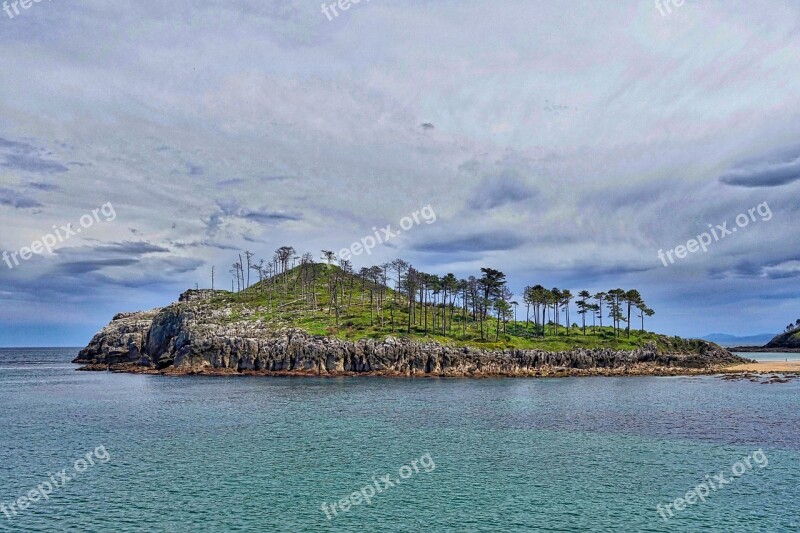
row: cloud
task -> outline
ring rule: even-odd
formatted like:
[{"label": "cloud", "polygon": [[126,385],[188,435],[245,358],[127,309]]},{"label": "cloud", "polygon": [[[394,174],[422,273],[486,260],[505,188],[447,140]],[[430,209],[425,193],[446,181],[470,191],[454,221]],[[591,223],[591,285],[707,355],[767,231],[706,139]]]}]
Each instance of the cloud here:
[{"label": "cloud", "polygon": [[752,188],[761,187],[776,187],[784,185],[800,180],[800,144],[741,162],[731,168],[718,179],[722,182],[729,185]]},{"label": "cloud", "polygon": [[516,249],[525,244],[525,239],[506,231],[486,231],[488,232],[476,233],[455,237],[436,240],[428,240],[412,246],[411,249],[422,252],[437,253],[446,253],[469,252],[478,253],[492,251],[504,251]]},{"label": "cloud", "polygon": [[6,187],[0,187],[0,205],[4,205],[19,209],[40,207],[43,205],[35,199],[27,195]]},{"label": "cloud", "polygon": [[30,144],[22,142],[9,140],[0,138],[0,150],[6,153],[1,154],[5,161],[0,166],[7,168],[24,172],[44,174],[67,172],[69,169],[60,163],[41,157],[47,152]]},{"label": "cloud", "polygon": [[54,251],[57,255],[64,256],[99,256],[113,257],[121,255],[126,256],[139,256],[151,253],[165,253],[171,251],[167,248],[156,245],[146,241],[122,241],[118,242],[101,243],[97,244],[62,248]]},{"label": "cloud", "polygon": [[259,223],[268,223],[303,220],[303,216],[299,213],[289,213],[278,211],[273,211],[260,209],[255,210],[245,207],[237,201],[229,199],[224,201],[218,201],[217,205],[223,216],[245,219]]},{"label": "cloud", "polygon": [[486,178],[473,190],[473,194],[468,203],[468,208],[480,210],[487,210],[531,199],[538,194],[536,190],[519,177],[514,175],[512,171],[505,171],[499,176]]},{"label": "cloud", "polygon": [[[567,18],[560,3],[531,0],[465,3],[456,10],[447,2],[374,3],[330,24],[315,5],[293,0],[206,2],[141,0],[136,2],[82,2],[67,10],[42,10],[31,20],[5,25],[0,138],[0,247],[17,250],[55,225],[112,200],[120,222],[95,227],[52,257],[42,257],[1,276],[5,317],[33,308],[39,318],[74,315],[64,302],[71,302],[94,330],[121,305],[136,308],[165,303],[188,286],[207,281],[207,271],[180,274],[204,264],[226,271],[234,249],[246,247],[263,256],[278,242],[316,251],[348,243],[429,203],[437,209],[438,223],[406,233],[362,261],[405,257],[425,271],[457,270],[466,277],[487,263],[508,272],[510,283],[540,283],[573,288],[620,285],[639,288],[657,310],[657,329],[673,333],[710,331],[720,315],[729,317],[729,328],[758,332],[778,312],[770,305],[732,305],[784,287],[796,270],[784,253],[799,245],[790,198],[780,189],[746,189],[790,182],[799,151],[731,167],[757,146],[784,146],[798,139],[800,88],[798,44],[796,3],[784,2],[766,11],[746,2],[736,9],[700,2],[680,24],[666,24],[654,9],[588,3]],[[658,248],[669,248],[765,199],[777,212],[768,232],[752,230],[665,270],[655,256]],[[122,43],[106,22],[139,29]],[[85,275],[65,276],[56,269],[63,262]],[[723,269],[725,276],[708,279],[711,267]]]},{"label": "cloud", "polygon": [[787,258],[757,261],[750,259],[742,260],[729,267],[711,269],[710,275],[714,278],[766,279],[779,280],[794,278],[800,276],[800,257],[792,256]]},{"label": "cloud", "polygon": [[30,182],[26,184],[27,187],[41,191],[48,192],[63,192],[63,189],[57,185],[49,183],[41,182]]},{"label": "cloud", "polygon": [[134,265],[139,261],[136,259],[131,259],[117,258],[115,259],[97,259],[62,263],[56,268],[57,274],[67,276],[81,275],[111,267],[121,267]]}]

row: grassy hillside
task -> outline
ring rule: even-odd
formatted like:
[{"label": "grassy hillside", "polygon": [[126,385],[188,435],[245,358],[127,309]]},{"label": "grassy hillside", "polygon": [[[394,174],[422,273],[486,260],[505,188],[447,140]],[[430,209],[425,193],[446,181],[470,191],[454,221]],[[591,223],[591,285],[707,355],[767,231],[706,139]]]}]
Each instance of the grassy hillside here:
[{"label": "grassy hillside", "polygon": [[800,349],[800,329],[782,333],[774,337],[766,346],[766,348],[796,349]]},{"label": "grassy hillside", "polygon": [[[317,264],[295,268],[254,285],[239,293],[217,292],[210,305],[230,308],[230,321],[258,321],[271,327],[297,327],[314,334],[335,336],[346,341],[367,338],[383,339],[390,335],[418,340],[431,340],[446,344],[494,349],[514,348],[558,351],[576,348],[591,348],[634,349],[652,341],[666,351],[694,352],[703,346],[702,341],[686,340],[632,329],[629,338],[624,330],[616,337],[611,327],[587,327],[585,334],[580,327],[567,328],[550,323],[544,329],[544,339],[531,322],[526,325],[524,307],[519,308],[523,321],[506,320],[500,323],[493,317],[487,317],[482,325],[459,305],[447,306],[415,303],[409,332],[409,309],[407,297],[390,288],[344,272],[336,266]],[[581,318],[574,313],[570,321],[577,322]],[[442,315],[446,315],[446,328],[442,328]]]}]

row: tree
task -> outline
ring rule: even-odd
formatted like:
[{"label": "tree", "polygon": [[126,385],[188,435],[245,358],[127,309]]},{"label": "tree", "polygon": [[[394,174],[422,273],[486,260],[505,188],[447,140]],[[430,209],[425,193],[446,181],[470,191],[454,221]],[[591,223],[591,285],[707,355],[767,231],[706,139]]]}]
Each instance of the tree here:
[{"label": "tree", "polygon": [[490,268],[480,268],[483,275],[480,279],[479,282],[483,290],[483,298],[481,316],[481,339],[484,340],[483,329],[483,322],[486,318],[488,308],[494,300],[500,297],[502,288],[506,282],[506,277],[503,272]]},{"label": "tree", "polygon": [[578,308],[578,312],[582,317],[582,326],[584,337],[586,334],[586,315],[590,308],[590,304],[587,303],[591,296],[590,292],[586,290],[581,290],[578,295],[579,299],[576,303]]},{"label": "tree", "polygon": [[642,298],[638,290],[632,289],[624,293],[622,297],[627,306],[627,337],[630,338],[631,318],[631,308],[639,303],[642,299]]},{"label": "tree", "polygon": [[570,303],[574,297],[569,289],[564,289],[561,293],[561,302],[564,307],[566,323],[565,324],[566,328],[567,336],[569,335],[570,321],[569,311]]},{"label": "tree", "polygon": [[394,260],[390,263],[392,268],[397,274],[397,283],[396,288],[395,299],[396,299],[401,289],[401,280],[404,274],[410,266],[407,262],[399,258]]},{"label": "tree", "polygon": [[245,251],[246,262],[247,270],[247,280],[246,287],[250,287],[250,279],[251,261],[254,255],[254,254],[248,251]]},{"label": "tree", "polygon": [[417,291],[420,286],[419,272],[409,265],[405,271],[405,275],[403,279],[404,283],[403,287],[406,290],[408,298],[408,314],[407,333],[411,333],[412,320],[414,315],[415,303],[414,299]]},{"label": "tree", "polygon": [[603,316],[603,310],[602,305],[608,295],[604,292],[597,292],[594,297],[597,301],[598,310],[597,308],[601,329],[603,326],[602,320]]},{"label": "tree", "polygon": [[590,311],[592,312],[593,330],[596,334],[596,319],[600,314],[601,316],[600,306],[597,304],[592,303],[588,306]]},{"label": "tree", "polygon": [[615,336],[619,338],[620,323],[625,320],[622,310],[622,303],[625,297],[625,291],[618,288],[608,291],[606,298],[610,308],[609,317],[612,318]]},{"label": "tree", "polygon": [[453,308],[454,298],[458,290],[458,280],[453,273],[447,273],[441,280],[443,309],[442,330],[443,336],[447,336],[447,319],[448,303],[447,298],[449,294],[452,301],[448,307]]},{"label": "tree", "polygon": [[534,302],[533,287],[527,285],[523,290],[523,301],[526,306],[526,328],[528,327],[530,320],[530,309]]},{"label": "tree", "polygon": [[496,338],[496,342],[499,340],[500,324],[502,321],[504,325],[504,334],[505,332],[505,319],[507,314],[510,310],[510,305],[506,299],[499,298],[494,301],[493,305],[497,316]]},{"label": "tree", "polygon": [[335,261],[336,255],[333,251],[327,250],[322,250],[322,257],[327,263],[328,267],[330,267],[331,263]]},{"label": "tree", "polygon": [[640,318],[641,316],[642,320],[642,330],[640,331],[644,332],[644,316],[651,317],[656,313],[651,309],[646,307],[641,310]]},{"label": "tree", "polygon": [[545,322],[544,317],[544,312],[542,313],[541,320],[539,318],[539,309],[543,311],[547,304],[548,298],[548,291],[542,285],[538,284],[533,287],[531,298],[534,309],[535,329],[538,329],[538,326],[541,325],[541,335],[544,339],[545,335],[544,326]]},{"label": "tree", "polygon": [[554,287],[554,288],[550,290],[550,296],[549,300],[553,307],[555,330],[555,336],[558,337],[559,315],[559,311],[562,300],[562,292],[558,288]]},{"label": "tree", "polygon": [[514,308],[513,321],[514,328],[516,329],[516,324],[517,308],[519,304],[517,301],[511,301],[510,304]]}]

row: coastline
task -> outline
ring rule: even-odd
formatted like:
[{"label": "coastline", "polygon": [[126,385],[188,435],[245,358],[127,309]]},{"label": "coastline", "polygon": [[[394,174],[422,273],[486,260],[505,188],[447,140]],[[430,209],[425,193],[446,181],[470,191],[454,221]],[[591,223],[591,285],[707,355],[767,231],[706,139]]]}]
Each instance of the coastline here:
[{"label": "coastline", "polygon": [[[105,363],[84,365],[75,371],[123,373],[150,375],[169,377],[197,376],[218,377],[292,377],[298,378],[311,377],[335,378],[348,377],[352,378],[369,377],[394,378],[449,378],[472,379],[499,378],[553,378],[576,377],[638,377],[651,376],[656,377],[709,376],[736,373],[748,373],[765,374],[779,372],[772,367],[765,367],[760,370],[755,370],[751,367],[761,363],[749,363],[741,365],[713,365],[705,368],[669,367],[646,364],[635,364],[627,367],[611,368],[584,368],[545,367],[509,372],[483,371],[429,373],[417,371],[406,372],[390,371],[375,371],[355,372],[351,371],[285,370],[276,371],[264,370],[238,370],[230,368],[177,368],[173,367],[158,369],[131,363],[103,364]],[[793,371],[800,374],[800,361]]]},{"label": "coastline", "polygon": [[736,347],[726,348],[732,352],[753,353],[800,353],[800,348],[772,347],[762,347],[745,346],[741,347]]}]

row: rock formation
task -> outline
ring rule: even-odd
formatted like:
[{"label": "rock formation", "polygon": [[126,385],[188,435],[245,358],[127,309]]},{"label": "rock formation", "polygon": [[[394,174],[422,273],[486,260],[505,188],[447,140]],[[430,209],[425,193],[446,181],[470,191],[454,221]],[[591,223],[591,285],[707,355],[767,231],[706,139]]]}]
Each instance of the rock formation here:
[{"label": "rock formation", "polygon": [[714,344],[704,341],[688,341],[693,349],[682,352],[660,351],[654,342],[633,351],[616,351],[609,349],[577,349],[561,352],[550,352],[539,350],[489,350],[391,337],[379,340],[369,339],[346,341],[333,337],[312,335],[300,329],[265,324],[246,308],[219,307],[212,304],[214,291],[187,291],[172,305],[151,311],[119,314],[82,350],[74,362],[88,365],[85,369],[157,372],[178,374],[213,373],[238,373],[344,375],[353,374],[465,376],[513,375],[562,375],[683,373],[679,369],[701,372],[747,361]]}]

